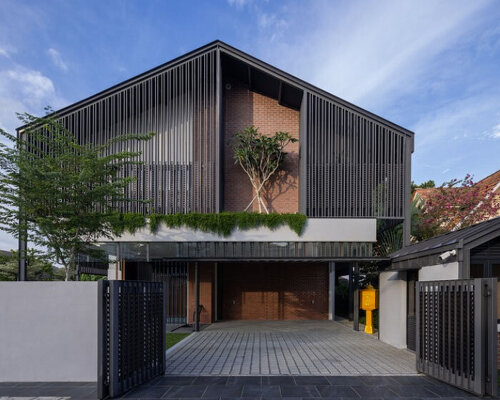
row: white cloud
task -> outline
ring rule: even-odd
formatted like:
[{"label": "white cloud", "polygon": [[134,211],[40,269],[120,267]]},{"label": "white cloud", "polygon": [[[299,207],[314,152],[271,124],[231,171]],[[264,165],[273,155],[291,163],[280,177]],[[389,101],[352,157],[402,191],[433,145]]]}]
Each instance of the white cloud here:
[{"label": "white cloud", "polygon": [[[264,31],[260,38],[258,50],[271,62],[341,97],[370,109],[380,110],[382,105],[394,99],[395,94],[402,94],[418,89],[422,81],[431,82],[427,74],[429,65],[444,51],[457,43],[475,25],[476,15],[488,4],[488,0],[449,2],[437,2],[433,0],[425,0],[417,2],[371,0],[371,1],[330,2],[306,3],[279,13],[279,17],[286,20],[289,27],[301,27],[282,36],[283,40],[269,47],[269,36]],[[258,22],[269,24],[269,18]]]},{"label": "white cloud", "polygon": [[248,4],[249,4],[253,1],[251,0],[228,0],[228,4],[231,6],[236,6],[237,8],[241,8]]},{"label": "white cloud", "polygon": [[16,127],[20,125],[15,112],[27,112],[38,115],[42,115],[45,106],[51,106],[56,109],[63,106],[66,102],[57,94],[52,80],[38,71],[15,65],[11,69],[0,71],[0,127],[12,133]]},{"label": "white cloud", "polygon": [[0,55],[8,58],[9,56],[9,54],[7,50],[3,48],[0,48]]},{"label": "white cloud", "polygon": [[67,71],[68,69],[67,65],[63,60],[61,55],[57,50],[53,48],[48,48],[47,52],[51,59],[54,65],[63,71]]},{"label": "white cloud", "polygon": [[499,123],[492,128],[490,132],[490,137],[497,139],[500,139],[500,123]]}]

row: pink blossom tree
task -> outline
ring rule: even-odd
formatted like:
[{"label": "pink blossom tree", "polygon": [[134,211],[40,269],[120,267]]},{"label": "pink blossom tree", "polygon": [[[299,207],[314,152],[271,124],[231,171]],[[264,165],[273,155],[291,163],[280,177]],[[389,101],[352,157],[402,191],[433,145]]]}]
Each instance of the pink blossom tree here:
[{"label": "pink blossom tree", "polygon": [[414,233],[415,240],[422,240],[447,232],[467,227],[474,224],[487,220],[497,215],[500,205],[492,191],[485,190],[484,188],[475,184],[472,175],[468,174],[461,180],[454,179],[427,193],[421,205],[421,211],[419,221],[416,225]]}]

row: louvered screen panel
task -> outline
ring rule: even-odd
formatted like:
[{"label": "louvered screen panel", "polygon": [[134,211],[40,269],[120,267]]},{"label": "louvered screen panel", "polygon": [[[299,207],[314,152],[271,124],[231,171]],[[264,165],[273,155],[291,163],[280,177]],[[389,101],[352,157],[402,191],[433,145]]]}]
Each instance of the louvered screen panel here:
[{"label": "louvered screen panel", "polygon": [[140,202],[121,202],[115,206],[125,212],[158,213],[215,212],[217,183],[216,162],[218,142],[216,120],[216,51],[212,50],[172,67],[168,68],[72,112],[61,115],[61,121],[80,141],[101,144],[121,134],[155,132],[156,136],[151,141],[125,144],[117,143],[111,151],[139,151],[143,153],[138,159],[143,165],[126,167],[122,172],[123,176],[134,176],[138,180],[131,184],[126,193],[126,197]]},{"label": "louvered screen panel", "polygon": [[405,154],[408,138],[405,134],[399,132],[334,102],[310,93],[307,94],[306,133],[306,213],[309,217],[370,217],[403,219],[405,210],[404,195],[405,186],[411,183],[405,181]]}]

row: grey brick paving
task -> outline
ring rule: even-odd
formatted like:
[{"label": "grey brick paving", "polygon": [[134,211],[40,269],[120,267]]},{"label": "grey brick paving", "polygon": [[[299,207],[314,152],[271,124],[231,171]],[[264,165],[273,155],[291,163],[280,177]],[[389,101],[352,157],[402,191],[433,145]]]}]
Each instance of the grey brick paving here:
[{"label": "grey brick paving", "polygon": [[330,321],[233,321],[213,324],[202,331],[191,335],[172,350],[167,352],[167,365],[166,374],[179,375],[271,375],[334,376],[365,375],[415,375],[415,355],[409,351],[397,349],[361,332],[356,332],[339,323]]}]

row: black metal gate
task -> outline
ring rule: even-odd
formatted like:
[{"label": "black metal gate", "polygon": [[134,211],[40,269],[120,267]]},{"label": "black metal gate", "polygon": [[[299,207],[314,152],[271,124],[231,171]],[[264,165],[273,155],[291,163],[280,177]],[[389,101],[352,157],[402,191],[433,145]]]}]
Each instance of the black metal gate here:
[{"label": "black metal gate", "polygon": [[493,278],[481,279],[421,282],[417,282],[417,335],[416,342],[417,370],[465,390],[481,395],[497,395],[497,368],[496,364],[497,344],[497,325],[496,300],[497,280]]},{"label": "black metal gate", "polygon": [[163,374],[165,370],[165,334],[166,286],[163,282],[122,281],[99,281],[98,291],[98,395],[100,399],[119,396],[134,387],[144,383],[156,376]]}]

